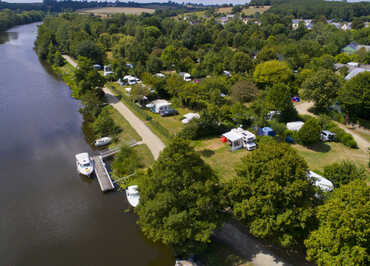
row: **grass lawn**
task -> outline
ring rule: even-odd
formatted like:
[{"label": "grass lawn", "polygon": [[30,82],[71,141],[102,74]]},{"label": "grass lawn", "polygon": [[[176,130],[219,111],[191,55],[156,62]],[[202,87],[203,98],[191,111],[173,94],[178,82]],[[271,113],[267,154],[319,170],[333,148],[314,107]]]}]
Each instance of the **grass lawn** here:
[{"label": "grass lawn", "polygon": [[225,179],[229,179],[235,176],[235,172],[234,169],[235,165],[239,163],[241,158],[252,152],[243,149],[231,152],[228,145],[221,142],[219,138],[206,139],[208,140],[197,141],[193,142],[196,150],[199,151],[204,161],[208,163],[220,178]]},{"label": "grass lawn", "polygon": [[358,165],[366,167],[369,159],[369,155],[358,149],[352,149],[343,145],[344,144],[331,142],[332,143],[320,143],[314,146],[312,150],[297,144],[292,146],[297,150],[298,154],[302,156],[306,161],[310,169],[315,170],[322,171],[325,166],[330,164],[344,160],[350,160]]},{"label": "grass lawn", "polygon": [[142,164],[143,164],[143,168],[147,168],[151,166],[154,162],[154,158],[147,145],[138,145],[133,148],[137,153],[139,157]]},{"label": "grass lawn", "polygon": [[355,128],[355,132],[363,138],[369,142],[370,142],[370,134],[362,130],[356,130]]},{"label": "grass lawn", "polygon": [[130,125],[126,119],[116,110],[111,106],[107,106],[104,108],[107,108],[110,112],[112,119],[113,119],[115,124],[120,127],[122,131],[121,131],[117,137],[117,140],[113,143],[110,145],[116,146],[116,145],[133,143],[135,141],[140,141],[142,140],[140,136],[137,133]]}]

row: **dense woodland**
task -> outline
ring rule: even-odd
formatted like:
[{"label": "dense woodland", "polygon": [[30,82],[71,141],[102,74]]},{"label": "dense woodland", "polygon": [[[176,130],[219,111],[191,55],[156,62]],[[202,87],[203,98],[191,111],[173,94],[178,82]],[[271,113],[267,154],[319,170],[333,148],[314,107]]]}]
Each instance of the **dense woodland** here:
[{"label": "dense woodland", "polygon": [[[112,121],[101,106],[102,96],[101,88],[106,81],[91,65],[95,63],[112,65],[114,73],[108,80],[117,80],[127,73],[138,76],[147,87],[137,86],[132,87],[132,101],[146,96],[150,99],[165,98],[176,104],[199,112],[202,117],[189,123],[178,136],[174,137],[151,168],[139,173],[137,179],[140,189],[140,205],[136,210],[142,231],[148,238],[174,247],[177,254],[195,254],[206,247],[214,230],[230,215],[242,222],[254,236],[269,240],[289,250],[306,245],[307,258],[321,265],[369,265],[370,218],[369,213],[370,188],[366,185],[367,171],[349,162],[340,162],[325,168],[325,175],[331,179],[336,187],[333,192],[323,193],[306,178],[307,164],[290,145],[268,137],[259,138],[258,149],[244,157],[235,168],[237,177],[224,181],[201,158],[189,141],[217,135],[240,125],[247,127],[270,125],[283,140],[289,134],[299,143],[308,146],[318,142],[321,129],[329,129],[337,134],[337,141],[354,148],[357,144],[352,137],[337,126],[332,119],[344,122],[346,114],[350,120],[367,119],[370,112],[370,72],[365,72],[348,81],[344,80],[347,71],[336,71],[333,63],[354,61],[370,64],[370,54],[363,49],[349,56],[342,53],[341,49],[352,41],[370,45],[370,28],[342,31],[327,23],[321,18],[317,19],[312,30],[307,30],[302,23],[296,31],[292,29],[291,20],[296,14],[292,11],[284,13],[273,7],[271,11],[250,19],[261,23],[242,23],[238,14],[224,26],[218,23],[213,9],[193,24],[163,11],[135,16],[120,14],[103,19],[95,16],[67,13],[46,17],[39,29],[35,48],[41,59],[58,66],[65,64],[60,54],[68,54],[78,59],[78,67],[74,74],[74,95],[82,100],[84,107],[82,111],[96,134],[113,134],[116,129]],[[314,102],[318,118],[299,117],[290,98],[297,95]],[[131,169],[122,169],[121,175],[129,173],[136,167],[137,157],[125,149],[120,159]],[[284,122],[305,119],[305,126],[297,133],[287,131]],[[199,82],[186,82],[177,73],[183,71],[188,72]],[[279,110],[282,114],[270,122],[265,115],[269,110]],[[349,18],[344,15],[337,19],[350,19],[354,16],[368,17],[368,13],[355,13]],[[335,112],[331,106],[338,103],[343,109],[342,113]],[[329,12],[321,15],[334,16],[334,10],[345,3],[339,3]],[[152,75],[159,72],[167,73],[165,79]],[[223,74],[224,70],[231,71],[232,77]],[[131,70],[127,63],[134,64]]]},{"label": "dense woodland", "polygon": [[20,13],[12,11],[8,9],[2,9],[4,10],[0,10],[0,32],[8,29],[14,26],[40,21],[42,20],[44,16],[44,12],[35,10],[20,12]]}]

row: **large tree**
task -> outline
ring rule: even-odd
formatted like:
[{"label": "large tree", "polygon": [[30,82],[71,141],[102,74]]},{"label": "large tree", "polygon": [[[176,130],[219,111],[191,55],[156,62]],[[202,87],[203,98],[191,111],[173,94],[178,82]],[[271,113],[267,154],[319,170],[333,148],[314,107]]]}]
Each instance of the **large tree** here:
[{"label": "large tree", "polygon": [[296,151],[286,144],[281,144],[271,140],[270,142],[260,145],[257,150],[242,158],[240,165],[236,169],[237,177],[228,183],[227,195],[233,210],[234,215],[249,227],[250,232],[257,237],[274,240],[285,246],[292,246],[307,236],[313,222],[314,212],[314,188],[309,180],[307,180],[307,165],[303,158],[298,155]]},{"label": "large tree", "polygon": [[231,68],[234,72],[240,73],[244,73],[253,69],[253,62],[249,55],[242,52],[236,52],[233,56],[230,64]]},{"label": "large tree", "polygon": [[339,91],[339,98],[344,106],[346,111],[350,116],[355,118],[357,117],[361,117],[365,119],[369,119],[370,109],[370,72],[363,72],[354,77],[345,84]]},{"label": "large tree", "polygon": [[313,231],[305,242],[307,249],[307,258],[315,262],[319,265],[369,265],[370,263],[370,202],[370,188],[363,180],[356,180],[335,190],[326,203],[318,208],[317,217],[319,221],[319,226],[317,230]]},{"label": "large tree", "polygon": [[258,89],[254,82],[253,82],[249,80],[241,80],[237,82],[231,87],[231,92],[232,100],[235,102],[249,102],[253,100],[258,94]]},{"label": "large tree", "polygon": [[265,104],[269,111],[274,110],[281,112],[280,119],[282,121],[292,121],[297,118],[298,114],[291,100],[291,89],[286,84],[278,83],[268,89],[267,91]]},{"label": "large tree", "polygon": [[298,136],[301,143],[305,145],[311,145],[316,143],[320,141],[321,127],[319,122],[317,119],[312,117],[306,121],[302,127],[298,132]]},{"label": "large tree", "polygon": [[336,97],[338,90],[341,86],[341,82],[335,73],[331,70],[321,69],[305,80],[302,85],[303,89],[303,96],[306,98],[315,102],[315,107],[320,110],[326,110],[332,103]]},{"label": "large tree", "polygon": [[272,61],[267,61],[257,65],[253,75],[256,82],[261,84],[264,85],[271,85],[275,83],[285,83],[289,81],[291,79],[292,75],[292,70],[291,70],[286,62],[281,62],[277,60],[270,60]]},{"label": "large tree", "polygon": [[177,252],[188,254],[206,246],[206,244],[210,242],[210,238],[216,228],[220,226],[222,209],[220,203],[220,198],[218,180],[210,167],[204,163],[197,152],[190,146],[188,142],[177,137],[172,143],[165,148],[151,169],[145,174],[141,176],[139,181],[140,199],[140,204],[136,210],[139,217],[138,222],[145,236],[154,241],[174,246]]}]

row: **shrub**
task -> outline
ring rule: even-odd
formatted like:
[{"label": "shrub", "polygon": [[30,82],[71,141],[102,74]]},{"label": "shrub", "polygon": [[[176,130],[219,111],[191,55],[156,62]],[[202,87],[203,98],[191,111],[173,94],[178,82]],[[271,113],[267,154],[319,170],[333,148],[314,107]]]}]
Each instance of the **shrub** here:
[{"label": "shrub", "polygon": [[329,179],[333,183],[335,187],[339,187],[340,185],[344,185],[356,179],[364,179],[366,176],[366,170],[363,168],[357,167],[353,162],[349,161],[343,161],[339,163],[334,163],[325,167],[324,170],[324,176]]},{"label": "shrub", "polygon": [[305,122],[301,129],[298,132],[299,139],[302,144],[307,145],[311,145],[316,143],[320,141],[321,128],[320,125],[319,121],[315,118],[311,118]]}]

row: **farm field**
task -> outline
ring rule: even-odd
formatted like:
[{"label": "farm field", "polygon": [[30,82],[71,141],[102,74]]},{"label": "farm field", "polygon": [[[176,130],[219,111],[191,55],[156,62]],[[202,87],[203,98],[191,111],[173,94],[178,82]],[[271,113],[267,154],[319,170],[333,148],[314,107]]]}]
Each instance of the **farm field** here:
[{"label": "farm field", "polygon": [[144,8],[121,7],[120,7],[107,7],[103,8],[101,8],[83,9],[75,11],[81,14],[88,14],[92,13],[97,16],[101,16],[104,17],[111,14],[115,14],[122,13],[130,15],[139,15],[143,13],[154,13],[155,11],[154,9]]},{"label": "farm field", "polygon": [[[263,13],[268,10],[271,6],[262,6],[260,7],[254,7],[244,8],[242,12],[244,14],[248,16],[251,15],[253,15],[258,12],[261,13]],[[232,12],[232,7],[222,7],[224,8],[220,8],[216,11],[219,13],[223,13],[228,14]]]}]

